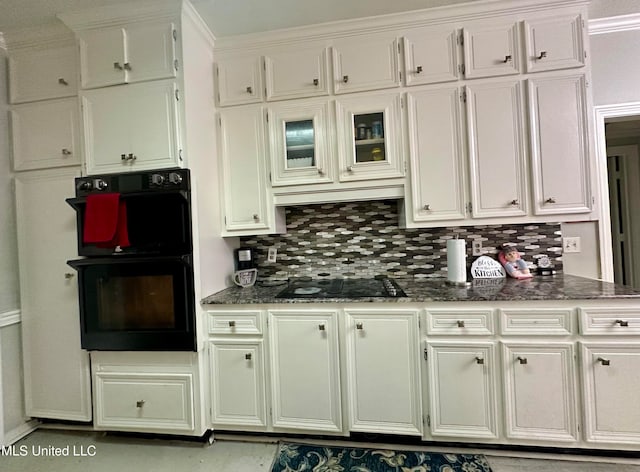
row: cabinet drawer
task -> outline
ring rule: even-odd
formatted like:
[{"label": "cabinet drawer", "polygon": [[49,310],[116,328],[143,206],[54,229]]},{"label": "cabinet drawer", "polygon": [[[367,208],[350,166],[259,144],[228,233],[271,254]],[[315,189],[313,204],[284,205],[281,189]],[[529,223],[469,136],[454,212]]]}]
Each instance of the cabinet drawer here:
[{"label": "cabinet drawer", "polygon": [[455,310],[427,310],[427,334],[436,335],[490,335],[494,333],[493,320],[493,310],[468,310],[463,311]]},{"label": "cabinet drawer", "polygon": [[96,427],[100,429],[165,430],[190,431],[194,429],[193,388],[192,374],[177,374],[111,373],[97,372],[95,376],[95,393]]},{"label": "cabinet drawer", "polygon": [[244,310],[243,311],[221,312],[215,312],[209,311],[209,334],[230,334],[253,335],[262,335],[262,311]]},{"label": "cabinet drawer", "polygon": [[528,310],[518,309],[499,309],[500,326],[500,333],[506,335],[568,335],[573,333],[574,322],[573,309],[532,309]]},{"label": "cabinet drawer", "polygon": [[611,334],[620,335],[635,335],[640,334],[640,309],[608,308],[579,308],[580,330],[581,334],[594,335],[607,335]]}]

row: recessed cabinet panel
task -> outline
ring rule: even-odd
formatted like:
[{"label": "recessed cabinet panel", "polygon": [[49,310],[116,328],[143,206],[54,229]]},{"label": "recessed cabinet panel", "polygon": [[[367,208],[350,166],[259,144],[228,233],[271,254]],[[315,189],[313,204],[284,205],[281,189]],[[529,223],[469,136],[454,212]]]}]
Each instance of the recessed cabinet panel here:
[{"label": "recessed cabinet panel", "polygon": [[320,46],[318,47],[296,47],[289,50],[277,51],[266,54],[264,58],[267,100],[275,100],[297,98],[308,96],[328,95],[329,91],[328,70],[328,52],[326,47]]},{"label": "recessed cabinet panel", "polygon": [[49,99],[75,96],[77,92],[77,52],[75,46],[65,46],[65,47],[42,49],[36,49],[10,55],[8,59],[9,65],[9,91],[11,103],[19,103],[45,99]]},{"label": "recessed cabinet panel", "polygon": [[496,24],[492,22],[486,22],[475,25],[464,26],[463,34],[465,65],[465,79],[516,74],[520,73],[520,48],[518,23],[512,22],[504,24]]},{"label": "recessed cabinet panel", "polygon": [[339,146],[339,176],[341,181],[350,181],[399,177],[404,176],[404,162],[402,148],[400,141],[401,131],[400,95],[395,94],[381,94],[349,98],[336,101],[337,131]]},{"label": "recessed cabinet panel", "polygon": [[441,82],[454,81],[458,79],[458,49],[457,42],[458,34],[456,29],[448,27],[444,28],[429,27],[415,30],[405,33],[403,38],[404,48],[405,69],[404,80],[407,86],[427,84]]},{"label": "recessed cabinet panel", "polygon": [[261,70],[262,65],[260,56],[256,55],[236,55],[238,56],[223,57],[217,58],[216,62],[217,94],[219,106],[239,105],[260,102],[263,98],[263,90]]},{"label": "recessed cabinet panel", "polygon": [[585,55],[583,34],[584,22],[581,15],[573,15],[534,20],[528,20],[524,22],[527,57],[526,63],[528,72],[535,72],[576,67],[581,67],[585,65]]},{"label": "recessed cabinet panel", "polygon": [[11,122],[14,170],[18,171],[52,167],[79,165],[81,161],[79,139],[80,128],[78,114],[78,103],[76,98],[69,98],[60,100],[52,100],[16,105],[11,108]]},{"label": "recessed cabinet panel", "polygon": [[463,113],[459,87],[445,87],[407,93],[409,122],[411,177],[411,186],[412,218],[414,222],[465,218],[465,174],[464,133],[462,129],[462,119]]},{"label": "recessed cabinet panel", "polygon": [[608,344],[582,343],[582,372],[585,385],[585,439],[592,443],[607,443],[637,445],[640,441],[640,404],[637,399],[640,388],[640,344],[616,342]]},{"label": "recessed cabinet panel", "polygon": [[466,91],[472,201],[473,217],[498,217],[527,215],[527,181],[525,177],[526,155],[523,133],[524,121],[520,81],[509,81],[466,86]]},{"label": "recessed cabinet panel", "polygon": [[145,22],[135,26],[128,26],[125,30],[125,52],[126,62],[124,66],[127,76],[127,83],[175,77],[177,72],[175,60],[175,41],[173,36],[175,26],[171,23],[162,22],[156,23],[152,22],[148,23]]},{"label": "recessed cabinet panel", "polygon": [[532,169],[534,196],[534,212],[538,215],[577,213],[586,213],[591,211],[591,199],[590,184],[587,105],[585,76],[581,74],[528,79],[532,158]]},{"label": "recessed cabinet panel", "polygon": [[531,439],[545,441],[552,440],[556,441],[573,442],[578,441],[576,394],[574,364],[574,349],[571,343],[519,344],[510,344],[503,345],[503,357],[505,377],[506,435],[511,438]]},{"label": "recessed cabinet panel", "polygon": [[335,40],[333,46],[334,93],[339,94],[360,91],[396,87],[400,85],[398,59],[397,37],[392,33],[374,34]]},{"label": "recessed cabinet panel", "polygon": [[231,234],[243,231],[264,231],[270,228],[272,205],[267,199],[267,181],[265,127],[263,115],[264,111],[261,106],[246,106],[227,109],[220,113],[220,135],[219,143],[222,160],[222,171],[224,186],[225,229]]},{"label": "recessed cabinet panel", "polygon": [[272,175],[272,186],[278,186],[329,182],[333,182],[333,168],[331,159],[334,147],[331,132],[334,128],[328,100],[304,100],[303,102],[297,101],[290,101],[272,105],[269,109],[269,140],[271,151]]},{"label": "recessed cabinet panel", "polygon": [[126,62],[125,51],[125,30],[121,27],[116,28],[96,29],[87,30],[79,34],[81,74],[81,83],[83,88],[94,88],[124,83],[125,79],[124,63]]}]

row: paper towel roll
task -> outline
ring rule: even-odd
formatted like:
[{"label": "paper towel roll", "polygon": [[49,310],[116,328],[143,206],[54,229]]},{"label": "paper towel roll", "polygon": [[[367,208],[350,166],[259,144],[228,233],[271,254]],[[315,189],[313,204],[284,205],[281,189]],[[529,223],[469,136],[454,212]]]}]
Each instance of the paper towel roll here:
[{"label": "paper towel roll", "polygon": [[447,241],[447,263],[448,281],[458,283],[465,283],[467,274],[466,265],[466,241],[462,239],[451,239]]}]

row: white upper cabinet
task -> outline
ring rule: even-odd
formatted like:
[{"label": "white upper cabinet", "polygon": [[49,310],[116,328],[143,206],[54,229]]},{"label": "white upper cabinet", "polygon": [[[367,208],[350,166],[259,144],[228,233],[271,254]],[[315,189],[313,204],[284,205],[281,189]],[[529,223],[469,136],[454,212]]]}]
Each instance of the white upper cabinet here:
[{"label": "white upper cabinet", "polygon": [[80,139],[79,110],[77,97],[22,104],[13,106],[11,110],[11,122],[14,170],[18,171],[42,168],[80,165]]},{"label": "white upper cabinet", "polygon": [[461,219],[465,218],[465,190],[466,160],[464,142],[464,132],[462,128],[462,102],[460,98],[460,88],[456,86],[446,86],[411,92],[407,94],[411,173],[410,198],[412,206],[412,222],[439,220]]},{"label": "white upper cabinet", "polygon": [[407,86],[419,85],[457,80],[459,76],[458,32],[454,27],[431,27],[408,31],[403,35],[404,53],[404,81]]},{"label": "white upper cabinet", "polygon": [[331,158],[334,153],[334,146],[331,132],[334,128],[328,100],[324,99],[319,100],[287,101],[270,106],[268,112],[272,173],[272,185],[277,186],[302,184],[327,183],[333,181],[333,162]]},{"label": "white upper cabinet", "polygon": [[169,80],[136,84],[125,87],[113,87],[85,91],[81,94],[85,139],[85,152],[87,172],[91,174],[162,168],[179,166],[180,152],[179,146],[180,138],[178,126],[177,89],[174,81]]},{"label": "white upper cabinet", "polygon": [[527,56],[526,60],[527,72],[536,72],[585,66],[584,29],[584,19],[579,15],[561,16],[535,20],[524,20],[526,51]]},{"label": "white upper cabinet", "polygon": [[398,39],[395,32],[381,33],[358,36],[351,36],[334,40],[333,45],[333,58],[334,90],[336,94],[340,94],[368,90],[396,87],[400,85],[400,81],[398,53]]},{"label": "white upper cabinet", "polygon": [[297,46],[284,49],[278,49],[264,55],[266,93],[266,97],[268,101],[316,96],[329,95],[328,64],[328,49],[323,45],[315,46]]},{"label": "white upper cabinet", "polygon": [[9,64],[9,94],[11,103],[19,103],[47,99],[77,96],[77,83],[78,69],[75,45],[61,47],[38,49],[30,49],[10,55],[8,60]]},{"label": "white upper cabinet", "polygon": [[262,82],[261,67],[262,69],[261,56],[257,54],[243,54],[239,55],[221,56],[216,59],[215,65],[217,85],[217,99],[220,106],[238,105],[254,103],[262,101],[264,87]]},{"label": "white upper cabinet", "polygon": [[514,21],[506,23],[482,22],[463,27],[463,38],[465,66],[465,78],[470,79],[475,78],[516,74],[520,73],[520,47],[518,23]]},{"label": "white upper cabinet", "polygon": [[468,126],[469,159],[470,165],[472,214],[474,218],[481,217],[520,216],[526,214],[527,206],[526,154],[521,84],[519,80],[511,80],[468,85],[466,91]]},{"label": "white upper cabinet", "polygon": [[396,93],[379,93],[344,98],[336,101],[337,130],[339,165],[338,173],[340,181],[351,181],[402,177],[404,173],[404,164],[403,147],[401,141],[402,132],[401,97]]},{"label": "white upper cabinet", "polygon": [[178,65],[175,55],[175,41],[176,33],[173,23],[164,22],[144,22],[109,28],[85,30],[79,33],[81,73],[81,83],[83,88],[94,88],[112,85],[175,77]]},{"label": "white upper cabinet", "polygon": [[591,198],[590,185],[587,102],[585,77],[582,73],[571,75],[557,75],[531,79],[528,80],[530,124],[531,128],[532,168],[534,203],[534,211],[536,215],[554,214],[585,213],[591,211]]}]

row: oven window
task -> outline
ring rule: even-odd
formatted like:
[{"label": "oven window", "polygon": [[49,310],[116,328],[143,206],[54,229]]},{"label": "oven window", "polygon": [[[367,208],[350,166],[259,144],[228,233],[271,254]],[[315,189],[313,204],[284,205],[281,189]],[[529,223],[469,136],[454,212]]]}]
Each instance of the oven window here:
[{"label": "oven window", "polygon": [[172,329],[176,327],[173,276],[169,275],[140,275],[136,276],[102,276],[98,278],[96,290],[98,301],[98,326],[100,330],[145,330]]}]

